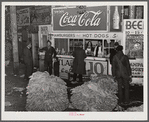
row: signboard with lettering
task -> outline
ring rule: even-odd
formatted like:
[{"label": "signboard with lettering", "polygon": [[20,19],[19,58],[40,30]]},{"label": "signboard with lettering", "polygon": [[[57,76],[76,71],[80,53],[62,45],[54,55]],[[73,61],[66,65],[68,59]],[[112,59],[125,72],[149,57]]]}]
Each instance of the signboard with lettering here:
[{"label": "signboard with lettering", "polygon": [[[89,59],[85,59],[86,65],[86,75],[95,74],[107,74],[108,72],[108,67],[107,63],[108,64],[106,60],[101,60],[95,59],[97,60],[91,59],[93,60]],[[60,71],[60,77],[62,78],[66,78],[67,80],[68,76],[68,73],[70,73],[72,69],[71,68],[73,62],[73,58],[72,56],[69,56],[65,57],[59,57],[60,64],[60,68],[59,73]]]},{"label": "signboard with lettering", "polygon": [[17,25],[20,26],[30,25],[30,15],[29,8],[25,8],[25,9],[18,10],[17,13]]},{"label": "signboard with lettering", "polygon": [[107,61],[103,61],[102,59],[102,61],[97,59],[98,60],[86,60],[88,59],[85,60],[86,64],[86,69],[87,75],[92,74],[98,74],[96,75],[101,74],[106,74],[107,76],[108,71],[108,67],[107,63],[108,65]]},{"label": "signboard with lettering", "polygon": [[124,33],[53,33],[53,38],[74,38],[78,39],[79,37],[79,39],[83,38],[90,39],[115,39],[122,40],[123,34]]},{"label": "signboard with lettering", "polygon": [[95,7],[86,7],[85,11],[78,13],[78,9],[76,8],[53,8],[53,12],[52,10],[53,16],[53,31],[86,31],[107,31],[107,6],[99,6]]},{"label": "signboard with lettering", "polygon": [[143,66],[144,68],[143,64],[143,60],[141,59],[137,59],[135,60],[130,60],[130,63],[132,72],[132,76],[133,78],[137,77],[138,78],[143,78],[144,72],[143,72],[144,70]]},{"label": "signboard with lettering", "polygon": [[59,74],[61,78],[68,79],[69,76],[68,75],[69,72],[71,72],[71,67],[73,60],[73,58],[69,57],[67,58],[59,57],[60,65],[59,70]]},{"label": "signboard with lettering", "polygon": [[125,42],[125,54],[129,56],[131,58],[143,58],[143,44],[144,34],[143,35],[144,24],[143,26],[144,22],[142,19],[126,19],[128,20],[124,20],[124,35],[125,39],[123,40],[127,40]]}]

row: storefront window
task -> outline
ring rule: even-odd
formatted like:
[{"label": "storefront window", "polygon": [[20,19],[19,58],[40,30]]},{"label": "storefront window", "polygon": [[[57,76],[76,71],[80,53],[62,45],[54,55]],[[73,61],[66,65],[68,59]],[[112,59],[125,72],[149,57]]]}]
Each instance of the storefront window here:
[{"label": "storefront window", "polygon": [[114,49],[114,44],[115,40],[103,40],[105,39],[96,40],[86,39],[85,42],[85,49],[86,53],[88,56],[101,57],[109,57],[110,55],[111,50]]},{"label": "storefront window", "polygon": [[55,38],[55,47],[57,54],[66,55],[68,54],[68,39],[63,39]]},{"label": "storefront window", "polygon": [[82,43],[83,46],[83,39],[69,39],[69,46],[70,44],[69,49],[70,54],[72,54],[74,50],[78,47],[80,46],[77,44]]},{"label": "storefront window", "polygon": [[95,56],[96,55],[95,52],[96,54],[95,50],[97,50],[95,48],[99,45],[101,48],[100,47],[100,52],[102,52],[102,44],[102,40],[98,40],[86,39],[85,42],[85,46],[84,44],[86,54],[89,56]]},{"label": "storefront window", "polygon": [[47,46],[47,42],[48,38],[47,40],[47,35],[43,35],[42,38],[42,39],[41,43],[40,48],[46,47]]}]

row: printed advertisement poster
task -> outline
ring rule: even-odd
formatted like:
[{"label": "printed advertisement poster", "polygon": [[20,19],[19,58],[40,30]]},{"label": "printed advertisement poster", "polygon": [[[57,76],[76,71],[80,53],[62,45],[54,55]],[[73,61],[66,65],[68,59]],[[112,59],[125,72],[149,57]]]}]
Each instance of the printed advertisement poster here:
[{"label": "printed advertisement poster", "polygon": [[143,78],[144,74],[144,70],[143,61],[144,60],[138,59],[134,60],[130,60],[130,64],[132,72],[132,77],[135,78],[135,77],[139,78]]},{"label": "printed advertisement poster", "polygon": [[17,21],[18,23],[17,22],[18,26],[21,26],[30,25],[30,13],[29,8],[25,8],[25,9],[18,10],[17,13]]},{"label": "printed advertisement poster", "polygon": [[51,24],[51,7],[50,6],[48,7],[35,7],[31,9],[31,24],[36,25],[41,24],[39,25]]},{"label": "printed advertisement poster", "polygon": [[124,26],[125,32],[124,30],[125,40],[126,40],[125,43],[125,54],[129,56],[129,58],[143,58],[143,44],[144,36],[143,31],[144,25],[144,21],[140,19],[139,20],[137,19],[132,19],[130,20],[125,20],[124,22]]}]

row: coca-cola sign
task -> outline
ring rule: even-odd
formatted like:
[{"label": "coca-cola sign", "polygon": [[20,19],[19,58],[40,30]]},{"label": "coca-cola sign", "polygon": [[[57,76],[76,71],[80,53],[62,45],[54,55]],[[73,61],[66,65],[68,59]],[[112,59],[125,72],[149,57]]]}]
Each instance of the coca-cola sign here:
[{"label": "coca-cola sign", "polygon": [[57,8],[53,9],[53,30],[56,31],[70,31],[68,30],[75,31],[90,31],[88,30],[95,31],[107,31],[107,7],[105,6],[99,6],[97,7],[87,7],[85,12],[80,14],[78,13],[76,8]]}]

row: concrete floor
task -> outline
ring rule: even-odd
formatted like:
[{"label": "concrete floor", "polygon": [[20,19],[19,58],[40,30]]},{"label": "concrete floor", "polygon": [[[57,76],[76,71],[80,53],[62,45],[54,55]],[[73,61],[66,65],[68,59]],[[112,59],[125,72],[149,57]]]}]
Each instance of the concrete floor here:
[{"label": "concrete floor", "polygon": [[[5,68],[6,74],[8,76],[5,76],[5,102],[10,102],[11,105],[5,106],[5,110],[8,111],[25,111],[26,97],[26,93],[25,89],[28,83],[27,81],[20,77],[23,74],[24,70],[23,72],[24,67],[22,64],[20,67],[20,75],[16,76],[13,75],[13,71],[11,63],[9,66]],[[24,88],[24,90],[22,92],[22,93],[13,89],[16,87],[20,88]]]}]

